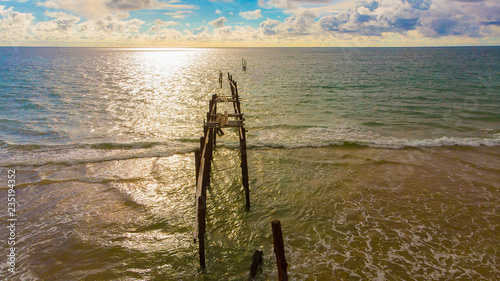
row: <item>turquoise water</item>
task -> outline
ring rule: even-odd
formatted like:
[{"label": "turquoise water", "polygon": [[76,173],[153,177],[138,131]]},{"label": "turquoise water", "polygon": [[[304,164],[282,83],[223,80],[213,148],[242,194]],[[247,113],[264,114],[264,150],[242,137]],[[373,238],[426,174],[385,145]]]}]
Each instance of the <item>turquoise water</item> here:
[{"label": "turquoise water", "polygon": [[[7,277],[48,280],[98,279],[111,280],[194,280],[240,280],[247,277],[251,254],[257,249],[264,250],[264,263],[257,280],[276,280],[270,223],[274,219],[282,220],[290,276],[295,280],[457,280],[498,280],[500,273],[498,269],[500,154],[500,47],[470,47],[464,48],[278,48],[180,49],[70,48],[0,48],[0,178],[6,183],[7,169],[16,169],[19,206],[19,259],[17,275]],[[198,269],[197,244],[192,242],[195,182],[193,150],[197,147],[210,95],[229,92],[226,79],[222,91],[217,82],[219,71],[230,72],[238,83],[247,129],[252,210],[246,213],[240,177],[237,133],[230,131],[218,141],[208,207],[207,230],[207,273]],[[7,206],[7,186],[1,185],[0,205]],[[241,71],[241,57],[248,61],[248,71]],[[3,240],[9,234],[3,228],[0,234]]]}]

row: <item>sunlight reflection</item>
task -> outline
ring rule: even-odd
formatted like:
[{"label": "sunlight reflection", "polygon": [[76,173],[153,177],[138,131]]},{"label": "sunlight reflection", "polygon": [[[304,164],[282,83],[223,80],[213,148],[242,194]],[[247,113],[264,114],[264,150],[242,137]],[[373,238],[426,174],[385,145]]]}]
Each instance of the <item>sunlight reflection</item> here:
[{"label": "sunlight reflection", "polygon": [[[114,95],[107,98],[107,111],[110,116],[110,124],[104,125],[108,128],[102,128],[102,124],[92,125],[105,130],[108,134],[112,134],[118,137],[139,136],[143,139],[164,140],[194,134],[200,116],[191,114],[199,107],[201,101],[198,97],[203,93],[204,82],[200,77],[200,66],[203,62],[204,49],[148,49],[150,48],[130,53],[127,57],[116,63],[111,81],[118,86],[114,91]],[[111,83],[107,87],[114,87]]]}]

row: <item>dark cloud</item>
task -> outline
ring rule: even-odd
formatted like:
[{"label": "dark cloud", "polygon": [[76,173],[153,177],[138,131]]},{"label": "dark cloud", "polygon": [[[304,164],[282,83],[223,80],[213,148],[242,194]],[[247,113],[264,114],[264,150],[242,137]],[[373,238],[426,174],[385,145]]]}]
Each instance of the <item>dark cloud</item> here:
[{"label": "dark cloud", "polygon": [[492,21],[482,22],[482,24],[487,26],[490,25],[500,26],[500,20],[496,20],[498,21]]}]

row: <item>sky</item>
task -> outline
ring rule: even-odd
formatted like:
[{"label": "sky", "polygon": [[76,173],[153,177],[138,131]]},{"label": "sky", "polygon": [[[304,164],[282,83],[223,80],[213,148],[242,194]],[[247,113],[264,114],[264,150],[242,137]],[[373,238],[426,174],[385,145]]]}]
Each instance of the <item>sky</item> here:
[{"label": "sky", "polygon": [[20,0],[14,1],[0,0],[0,46],[86,46],[109,47],[323,47],[456,46],[487,45],[500,45],[500,0],[495,0],[291,0],[208,0],[204,1],[186,0]]}]

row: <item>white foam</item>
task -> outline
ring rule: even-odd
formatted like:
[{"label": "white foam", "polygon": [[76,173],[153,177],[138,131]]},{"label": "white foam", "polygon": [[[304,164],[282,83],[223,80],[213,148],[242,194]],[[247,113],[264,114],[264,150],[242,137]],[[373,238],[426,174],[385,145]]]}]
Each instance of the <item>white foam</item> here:
[{"label": "white foam", "polygon": [[363,146],[383,148],[425,147],[444,146],[500,146],[500,133],[489,138],[469,137],[447,136],[440,136],[436,138],[415,139],[407,138],[399,138],[391,136],[384,136],[379,133],[353,126],[343,125],[335,127],[316,127],[304,129],[297,129],[275,128],[261,131],[249,138],[249,145],[256,147],[281,147],[288,148],[317,147],[335,145],[341,146],[352,144]]}]

